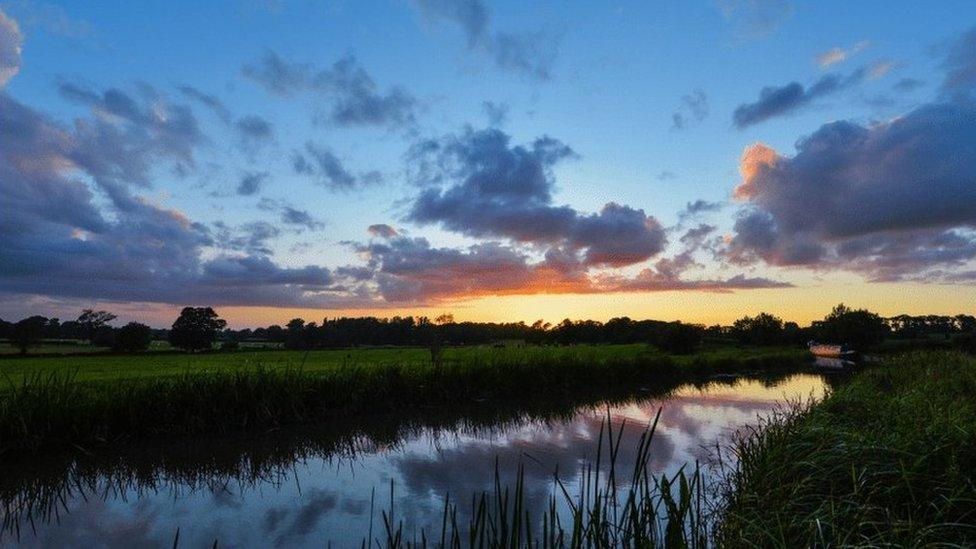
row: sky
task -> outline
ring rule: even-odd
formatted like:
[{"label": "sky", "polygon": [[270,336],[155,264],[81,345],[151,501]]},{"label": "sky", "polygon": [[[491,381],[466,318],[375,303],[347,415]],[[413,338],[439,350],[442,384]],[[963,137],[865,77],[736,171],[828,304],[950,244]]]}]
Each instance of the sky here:
[{"label": "sky", "polygon": [[479,321],[630,317],[722,324],[764,310],[801,323],[822,317],[839,302],[889,315],[974,313],[976,299],[976,5],[969,1],[914,4],[746,0],[625,2],[436,0],[321,1],[269,0],[102,2],[0,1],[0,318],[17,319],[34,313],[73,319],[82,308],[106,308],[129,320],[168,326],[181,306],[214,306],[233,328],[348,315],[440,315]]}]

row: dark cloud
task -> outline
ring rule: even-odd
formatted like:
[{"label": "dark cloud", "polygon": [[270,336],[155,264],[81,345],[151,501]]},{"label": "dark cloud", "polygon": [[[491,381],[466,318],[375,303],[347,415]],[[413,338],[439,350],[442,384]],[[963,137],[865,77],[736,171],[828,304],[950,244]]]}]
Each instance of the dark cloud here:
[{"label": "dark cloud", "polygon": [[186,97],[208,108],[224,122],[229,122],[231,118],[230,110],[226,106],[217,96],[203,92],[192,86],[185,85],[177,88]]},{"label": "dark cloud", "polygon": [[316,230],[322,228],[325,224],[312,216],[308,211],[298,209],[288,206],[283,206],[281,210],[281,219],[283,223],[291,225],[297,225],[310,230]]},{"label": "dark cloud", "polygon": [[734,33],[741,39],[752,39],[764,37],[772,34],[793,14],[794,8],[789,0],[717,0],[717,5],[727,20],[732,24]]},{"label": "dark cloud", "polygon": [[343,166],[342,162],[330,149],[317,146],[311,142],[306,142],[305,152],[294,151],[292,157],[292,166],[296,174],[311,176],[318,183],[330,189],[337,190],[348,190],[354,188],[357,184],[357,178]]},{"label": "dark cloud", "polygon": [[75,144],[71,151],[72,160],[84,168],[103,185],[121,181],[149,186],[149,167],[160,161],[172,162],[178,173],[185,173],[194,167],[194,148],[206,140],[189,105],[170,103],[166,97],[150,86],[141,84],[136,97],[114,87],[101,93],[68,82],[60,83],[59,91],[65,99],[92,108],[93,117],[76,120],[73,139]]},{"label": "dark cloud", "polygon": [[824,75],[808,88],[804,88],[800,83],[792,82],[780,87],[773,86],[763,87],[756,102],[739,105],[733,113],[733,121],[736,127],[740,129],[777,117],[790,114],[818,99],[851,87],[862,82],[872,74],[868,68],[862,68],[846,76],[835,74]]},{"label": "dark cloud", "polygon": [[[131,187],[149,185],[149,173],[165,162],[192,163],[193,145],[203,140],[186,111],[172,106],[144,88],[141,101],[115,89],[101,94],[76,87],[63,87],[63,93],[92,108],[93,117],[76,119],[71,127],[63,127],[0,92],[0,208],[0,240],[0,265],[8,266],[0,272],[0,288],[6,293],[43,295],[53,297],[184,304],[193,303],[255,305],[325,305],[336,303],[346,298],[331,288],[331,273],[319,267],[283,268],[271,263],[267,242],[277,236],[277,228],[262,222],[232,228],[195,223],[180,212],[157,205],[133,193]],[[153,101],[152,110],[143,101]],[[96,201],[95,189],[103,198]]]},{"label": "dark cloud", "polygon": [[496,127],[503,125],[507,119],[509,110],[509,106],[504,103],[498,103],[491,101],[484,101],[482,104],[482,108],[488,120],[489,126]]},{"label": "dark cloud", "polygon": [[282,96],[289,96],[300,93],[314,93],[330,102],[330,109],[317,119],[339,126],[376,126],[397,129],[407,129],[415,125],[417,102],[413,96],[401,88],[395,87],[380,93],[377,85],[369,73],[350,55],[337,60],[330,68],[320,70],[310,64],[295,63],[285,60],[273,51],[268,51],[258,63],[246,65],[243,70],[244,75],[259,83],[271,93]]},{"label": "dark cloud", "polygon": [[21,60],[21,49],[23,40],[23,36],[17,22],[9,17],[0,9],[0,88],[3,88],[9,80],[13,78],[19,71]]},{"label": "dark cloud", "polygon": [[274,138],[273,128],[270,122],[259,116],[255,115],[248,115],[241,118],[235,123],[235,127],[240,137],[242,147],[247,151],[254,151],[266,144],[270,143]]},{"label": "dark cloud", "polygon": [[385,224],[373,224],[368,227],[368,233],[370,236],[384,238],[388,239],[398,235],[396,229],[389,225]]},{"label": "dark cloud", "polygon": [[640,210],[610,202],[597,213],[583,214],[567,206],[552,206],[553,168],[558,162],[575,154],[569,147],[555,139],[543,137],[526,146],[510,145],[510,137],[497,129],[487,129],[415,144],[411,156],[421,183],[431,187],[421,192],[412,205],[407,219],[422,224],[438,224],[448,230],[476,237],[501,237],[545,247],[563,247],[574,252],[581,252],[588,265],[621,266],[642,261],[660,252],[665,243],[664,231],[656,220]]},{"label": "dark cloud", "polygon": [[976,107],[969,103],[928,104],[889,122],[866,127],[848,122],[829,123],[798,143],[795,157],[785,157],[761,144],[746,149],[742,161],[743,180],[734,195],[748,204],[736,221],[728,256],[742,264],[761,259],[773,265],[793,265],[859,271],[877,280],[893,280],[939,268],[957,267],[976,257],[976,125]]},{"label": "dark cloud", "polygon": [[707,97],[704,91],[700,89],[696,89],[690,94],[682,96],[680,107],[672,114],[672,130],[681,130],[686,128],[689,122],[701,122],[709,115],[709,109]]},{"label": "dark cloud", "polygon": [[236,191],[238,195],[249,196],[256,194],[260,189],[263,183],[268,179],[269,175],[267,172],[254,172],[243,175],[237,187]]},{"label": "dark cloud", "polygon": [[705,213],[714,212],[722,209],[723,205],[721,202],[710,202],[702,199],[698,199],[692,202],[688,202],[683,210],[678,214],[681,221],[698,216]]},{"label": "dark cloud", "polygon": [[495,64],[502,69],[530,76],[539,80],[548,80],[551,76],[552,67],[558,54],[557,43],[552,37],[542,32],[513,33],[509,32],[491,32],[489,11],[481,0],[413,0],[415,4],[424,17],[432,21],[445,21],[458,25],[466,36],[468,48],[473,51],[479,51],[491,57]]},{"label": "dark cloud", "polygon": [[941,86],[944,93],[951,96],[972,97],[976,90],[976,26],[965,33],[953,43],[948,52],[943,63],[946,74]]}]

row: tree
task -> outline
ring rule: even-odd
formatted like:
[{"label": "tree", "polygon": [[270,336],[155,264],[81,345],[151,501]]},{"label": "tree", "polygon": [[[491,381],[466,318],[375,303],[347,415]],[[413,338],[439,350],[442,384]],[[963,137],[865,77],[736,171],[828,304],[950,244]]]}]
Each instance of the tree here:
[{"label": "tree", "polygon": [[95,339],[96,335],[106,327],[108,323],[117,318],[115,315],[106,311],[95,311],[91,309],[84,309],[77,320],[82,336],[91,343]]},{"label": "tree", "polygon": [[48,319],[41,316],[33,316],[22,320],[13,325],[10,336],[11,344],[19,349],[21,354],[26,354],[29,348],[38,345],[44,336],[45,330],[48,325]]},{"label": "tree", "polygon": [[218,333],[226,327],[226,321],[220,318],[211,307],[184,307],[178,318],[172,326],[169,336],[170,343],[174,346],[191,352],[206,349],[211,349]]},{"label": "tree", "polygon": [[755,317],[746,317],[736,320],[733,324],[733,334],[740,343],[755,345],[773,345],[781,343],[784,337],[784,327],[782,319],[762,311]]},{"label": "tree", "polygon": [[859,348],[879,343],[891,333],[888,323],[878,315],[864,309],[854,310],[842,304],[838,304],[823,321],[814,322],[813,330],[817,338],[822,341],[835,343],[846,344]]},{"label": "tree", "polygon": [[143,351],[149,348],[152,340],[152,330],[149,326],[139,323],[131,322],[116,330],[114,339],[113,350],[119,351],[132,352]]},{"label": "tree", "polygon": [[652,343],[660,349],[666,352],[674,354],[689,354],[693,352],[697,349],[701,342],[704,331],[703,326],[683,323],[679,322],[670,322],[661,327],[657,335]]}]

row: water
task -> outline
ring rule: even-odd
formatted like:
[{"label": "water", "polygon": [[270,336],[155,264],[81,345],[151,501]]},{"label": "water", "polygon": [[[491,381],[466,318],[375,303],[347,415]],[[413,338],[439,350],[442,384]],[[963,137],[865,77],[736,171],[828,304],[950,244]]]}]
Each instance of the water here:
[{"label": "water", "polygon": [[618,470],[631,471],[637,438],[660,408],[661,414],[650,452],[650,470],[671,475],[687,464],[713,461],[715,447],[744,426],[754,424],[786,399],[820,398],[829,382],[818,375],[798,374],[776,380],[723,380],[699,386],[683,386],[664,397],[634,398],[612,404],[533,406],[531,410],[501,409],[486,402],[479,409],[418,422],[379,417],[354,425],[331,425],[321,429],[272,433],[236,439],[178,440],[85,457],[36,459],[9,467],[0,488],[3,522],[0,545],[59,547],[171,547],[178,528],[182,547],[211,546],[216,538],[222,547],[285,545],[299,547],[358,546],[372,524],[374,536],[382,537],[380,511],[391,506],[409,538],[422,527],[439,532],[445,494],[460,502],[462,516],[470,507],[471,495],[494,489],[496,462],[503,481],[512,484],[518,463],[525,464],[525,498],[533,515],[540,515],[551,493],[558,493],[553,479],[555,471],[572,495],[578,487],[581,465],[594,462],[599,432],[608,415],[615,430],[625,425]]}]

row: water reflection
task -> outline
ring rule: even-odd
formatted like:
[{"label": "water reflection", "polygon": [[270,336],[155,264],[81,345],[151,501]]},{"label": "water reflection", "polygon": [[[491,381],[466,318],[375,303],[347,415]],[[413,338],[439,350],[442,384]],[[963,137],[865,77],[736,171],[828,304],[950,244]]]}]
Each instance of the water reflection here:
[{"label": "water reflection", "polygon": [[339,546],[358,545],[371,526],[377,535],[381,526],[378,512],[393,505],[397,521],[403,520],[408,537],[424,526],[439,528],[445,493],[461,503],[460,512],[470,511],[469,497],[494,488],[496,462],[504,482],[513,482],[517,463],[524,463],[526,503],[539,513],[554,490],[554,471],[573,493],[583,465],[595,461],[596,442],[608,412],[613,429],[624,429],[618,465],[623,471],[633,470],[637,438],[661,407],[660,421],[650,451],[651,471],[674,474],[683,464],[706,458],[708,449],[787,399],[821,397],[827,386],[822,376],[796,375],[778,379],[752,380],[725,379],[703,384],[681,386],[663,395],[623,395],[607,403],[532,403],[530,407],[487,403],[471,409],[427,418],[373,418],[350,426],[334,422],[320,429],[269,433],[242,439],[175,441],[102,455],[41,460],[11,465],[0,485],[3,520],[2,545],[131,547],[136,546],[171,546],[178,527],[182,547],[210,546],[218,538],[221,546],[321,546],[328,540]]}]

